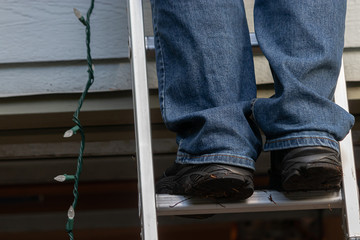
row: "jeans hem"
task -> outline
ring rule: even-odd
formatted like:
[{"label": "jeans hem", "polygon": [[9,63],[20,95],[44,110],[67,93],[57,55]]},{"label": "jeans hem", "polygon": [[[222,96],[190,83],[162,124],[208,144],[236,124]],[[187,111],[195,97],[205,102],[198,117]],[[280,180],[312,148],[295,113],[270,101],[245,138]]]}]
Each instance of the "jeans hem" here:
[{"label": "jeans hem", "polygon": [[311,135],[309,134],[297,133],[299,134],[291,134],[293,135],[278,138],[272,139],[267,140],[264,145],[264,151],[270,151],[286,149],[299,147],[314,146],[320,146],[329,147],[339,152],[339,145],[337,141],[331,136],[327,134],[324,133]]},{"label": "jeans hem", "polygon": [[218,153],[210,154],[196,155],[192,155],[180,152],[178,152],[177,157],[175,162],[181,164],[208,164],[215,163],[231,165],[250,169],[255,170],[255,162],[254,160],[250,158],[245,156],[227,153]]}]

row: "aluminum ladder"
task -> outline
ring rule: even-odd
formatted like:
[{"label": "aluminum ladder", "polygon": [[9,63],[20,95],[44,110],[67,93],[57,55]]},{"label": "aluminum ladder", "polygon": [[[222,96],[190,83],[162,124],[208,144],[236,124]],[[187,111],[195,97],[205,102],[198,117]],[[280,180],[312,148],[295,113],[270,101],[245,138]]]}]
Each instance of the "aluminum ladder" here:
[{"label": "aluminum ladder", "polygon": [[[153,157],[152,152],[149,98],[146,67],[146,49],[154,50],[154,38],[144,36],[143,7],[142,0],[128,0],[129,44],[133,83],[133,100],[135,124],[138,181],[139,199],[139,212],[142,228],[141,235],[143,240],[158,240],[157,223],[157,216],[166,215],[205,214],[250,212],[284,211],[289,210],[322,209],[343,208],[343,214],[345,239],[351,240],[360,239],[360,227],[359,196],[356,176],[351,131],[340,144],[341,155],[343,170],[343,186],[340,192],[303,192],[287,193],[275,191],[255,191],[252,197],[244,201],[218,204],[204,199],[189,199],[185,196],[167,195],[156,195],[154,188]],[[346,85],[343,66],[342,66],[335,93],[335,102],[348,111]],[[252,46],[257,46],[255,35],[250,34]]]}]

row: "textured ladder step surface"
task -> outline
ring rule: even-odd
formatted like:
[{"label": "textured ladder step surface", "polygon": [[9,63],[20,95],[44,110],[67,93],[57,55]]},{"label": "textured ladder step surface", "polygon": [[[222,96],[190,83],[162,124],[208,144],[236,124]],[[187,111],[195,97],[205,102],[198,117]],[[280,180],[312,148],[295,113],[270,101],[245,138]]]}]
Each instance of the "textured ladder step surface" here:
[{"label": "textured ladder step surface", "polygon": [[257,190],[249,199],[242,201],[229,203],[210,199],[201,198],[193,198],[185,196],[161,194],[157,194],[156,199],[157,212],[159,216],[164,215],[177,215],[200,214],[238,213],[245,212],[264,212],[275,211],[296,210],[327,209],[331,210],[337,208],[342,208],[342,196],[340,191],[336,192],[322,192],[318,191],[308,192],[296,192],[288,193],[271,190]]}]

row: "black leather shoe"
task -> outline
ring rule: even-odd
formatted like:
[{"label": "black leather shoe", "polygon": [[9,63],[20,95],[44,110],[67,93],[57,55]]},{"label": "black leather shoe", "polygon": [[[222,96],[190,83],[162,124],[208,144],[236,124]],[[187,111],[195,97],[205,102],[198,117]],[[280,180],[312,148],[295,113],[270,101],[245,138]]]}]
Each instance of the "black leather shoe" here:
[{"label": "black leather shoe", "polygon": [[341,186],[342,176],[342,168],[339,153],[335,150],[327,147],[319,146],[312,146],[310,147],[301,147],[275,151],[271,152],[271,167],[272,178],[271,182],[276,189],[276,182],[280,180],[281,182],[281,188],[286,191],[296,191],[319,190],[339,190]]},{"label": "black leather shoe", "polygon": [[179,164],[175,163],[174,165],[166,170],[163,177],[156,183],[156,193],[161,194],[165,194],[184,195],[200,197],[208,197],[217,199],[236,200],[242,200],[251,196],[254,192],[253,179],[253,171],[244,168],[220,164]]}]

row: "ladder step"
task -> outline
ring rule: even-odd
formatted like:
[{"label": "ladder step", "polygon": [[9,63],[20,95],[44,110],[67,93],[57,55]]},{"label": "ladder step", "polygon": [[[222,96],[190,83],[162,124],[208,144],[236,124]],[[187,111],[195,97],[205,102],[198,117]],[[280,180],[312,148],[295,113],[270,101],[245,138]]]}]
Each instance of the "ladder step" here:
[{"label": "ladder step", "polygon": [[[145,40],[146,50],[150,51],[154,51],[155,50],[154,37],[152,36],[147,36],[149,37],[145,37]],[[250,39],[252,48],[253,47],[257,47],[259,46],[258,43],[255,33],[250,33]]]},{"label": "ladder step", "polygon": [[342,208],[343,204],[341,192],[326,192],[322,191],[302,192],[298,192],[288,193],[271,190],[257,190],[251,197],[243,201],[229,203],[203,198],[193,198],[186,196],[177,195],[157,194],[156,198],[157,212],[158,216],[173,215],[209,214],[230,213],[253,212],[265,212],[274,211],[297,210],[326,209],[331,210],[337,208]]}]

